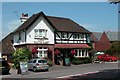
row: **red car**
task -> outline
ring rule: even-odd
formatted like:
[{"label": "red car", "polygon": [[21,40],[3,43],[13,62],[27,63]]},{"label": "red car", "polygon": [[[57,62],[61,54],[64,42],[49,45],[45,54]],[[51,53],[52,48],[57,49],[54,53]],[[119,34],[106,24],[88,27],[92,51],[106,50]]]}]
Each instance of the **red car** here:
[{"label": "red car", "polygon": [[118,60],[117,57],[109,55],[110,54],[102,54],[98,56],[97,55],[98,60],[103,61],[111,61],[109,62],[113,61],[117,61]]}]

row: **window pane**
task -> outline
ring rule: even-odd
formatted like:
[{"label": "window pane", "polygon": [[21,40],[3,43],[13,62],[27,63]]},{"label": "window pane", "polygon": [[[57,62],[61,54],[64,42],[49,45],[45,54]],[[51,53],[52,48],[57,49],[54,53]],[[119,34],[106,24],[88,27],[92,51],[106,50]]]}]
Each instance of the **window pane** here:
[{"label": "window pane", "polygon": [[44,51],[44,57],[47,57],[47,51]]},{"label": "window pane", "polygon": [[42,31],[43,30],[39,29],[39,37],[42,37]]},{"label": "window pane", "polygon": [[65,38],[64,35],[64,33],[61,33],[61,37],[64,38]]},{"label": "window pane", "polygon": [[47,60],[44,60],[44,63],[47,63]]},{"label": "window pane", "polygon": [[36,60],[34,60],[33,63],[36,63]]},{"label": "window pane", "polygon": [[81,56],[81,50],[79,50],[79,56]]},{"label": "window pane", "polygon": [[82,50],[82,56],[84,56],[84,50]]},{"label": "window pane", "polygon": [[47,60],[38,60],[38,63],[47,63]]},{"label": "window pane", "polygon": [[39,56],[41,59],[42,55],[42,51],[39,51]]},{"label": "window pane", "polygon": [[39,34],[37,29],[33,30],[35,31],[35,37],[39,37]]},{"label": "window pane", "polygon": [[43,30],[42,32],[42,36],[45,37],[46,37],[46,30]]},{"label": "window pane", "polygon": [[78,54],[77,50],[74,51],[76,52],[75,56],[77,56],[77,52]]}]

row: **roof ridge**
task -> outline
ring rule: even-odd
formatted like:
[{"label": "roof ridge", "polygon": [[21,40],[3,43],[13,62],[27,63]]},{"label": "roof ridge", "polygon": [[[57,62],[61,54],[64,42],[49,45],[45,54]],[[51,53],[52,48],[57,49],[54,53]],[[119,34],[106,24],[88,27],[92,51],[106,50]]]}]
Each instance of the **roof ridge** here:
[{"label": "roof ridge", "polygon": [[69,18],[62,17],[54,16],[50,16],[46,15],[46,17],[58,18],[61,19],[71,19]]}]

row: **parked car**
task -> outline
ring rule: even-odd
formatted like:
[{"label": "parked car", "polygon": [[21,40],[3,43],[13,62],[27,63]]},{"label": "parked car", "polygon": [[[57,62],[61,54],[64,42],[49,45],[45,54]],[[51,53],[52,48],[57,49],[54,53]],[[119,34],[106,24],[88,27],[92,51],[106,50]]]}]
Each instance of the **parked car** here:
[{"label": "parked car", "polygon": [[45,59],[31,59],[28,64],[28,68],[29,70],[33,70],[35,72],[39,70],[44,70],[48,71],[49,69],[49,65],[47,63],[49,62]]},{"label": "parked car", "polygon": [[117,61],[118,60],[117,57],[109,55],[110,54],[102,54],[98,56],[97,55],[98,60],[103,61],[109,61],[109,62],[113,61]]},{"label": "parked car", "polygon": [[0,60],[0,74],[9,74],[10,69],[10,65],[8,64],[7,60],[1,59]]}]

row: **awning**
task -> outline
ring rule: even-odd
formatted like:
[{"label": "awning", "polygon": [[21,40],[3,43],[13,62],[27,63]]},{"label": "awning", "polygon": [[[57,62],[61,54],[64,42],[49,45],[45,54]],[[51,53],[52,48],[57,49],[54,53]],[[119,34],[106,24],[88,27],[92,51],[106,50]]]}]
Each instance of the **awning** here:
[{"label": "awning", "polygon": [[55,44],[55,48],[90,48],[90,46],[86,44]]}]

